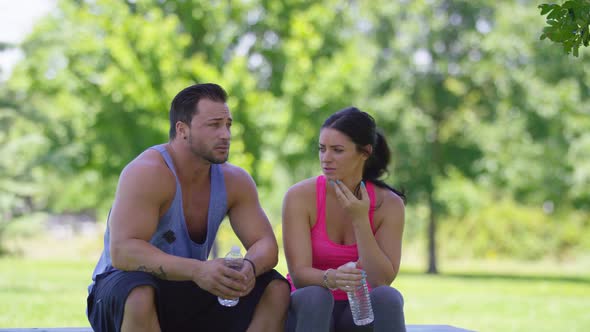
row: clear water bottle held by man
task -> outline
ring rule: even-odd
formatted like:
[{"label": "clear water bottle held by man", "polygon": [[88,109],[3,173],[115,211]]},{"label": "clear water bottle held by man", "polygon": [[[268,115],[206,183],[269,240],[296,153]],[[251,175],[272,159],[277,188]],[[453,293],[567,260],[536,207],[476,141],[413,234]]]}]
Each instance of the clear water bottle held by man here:
[{"label": "clear water bottle held by man", "polygon": [[[363,277],[361,281],[361,285],[354,288],[347,292],[349,302],[353,318],[354,323],[359,326],[370,324],[374,320],[374,316],[372,308],[371,301],[366,279],[366,275],[364,271],[362,271]],[[356,268],[356,262],[350,262],[345,265],[347,266]]]},{"label": "clear water bottle held by man", "polygon": [[[240,250],[240,247],[236,246],[233,246],[228,254],[224,257],[224,262],[226,266],[233,269],[237,271],[241,270],[243,266],[243,257]],[[232,307],[238,304],[240,298],[229,299],[225,299],[218,296],[218,302],[222,305],[228,307]]]}]

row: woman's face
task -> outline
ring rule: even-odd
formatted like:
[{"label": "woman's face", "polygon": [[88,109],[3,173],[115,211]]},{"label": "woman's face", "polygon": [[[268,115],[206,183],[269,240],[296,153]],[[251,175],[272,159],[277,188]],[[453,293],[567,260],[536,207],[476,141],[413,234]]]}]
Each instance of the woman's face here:
[{"label": "woman's face", "polygon": [[356,178],[362,177],[364,163],[366,159],[366,155],[358,151],[356,146],[352,140],[346,135],[336,129],[328,128],[321,129],[319,140],[319,156],[323,174],[329,179],[334,180],[341,180],[353,177]]}]

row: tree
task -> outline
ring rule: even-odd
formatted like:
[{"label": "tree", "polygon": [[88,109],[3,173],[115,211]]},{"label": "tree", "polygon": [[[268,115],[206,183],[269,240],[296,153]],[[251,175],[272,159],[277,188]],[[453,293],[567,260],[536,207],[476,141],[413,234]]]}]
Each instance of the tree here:
[{"label": "tree", "polygon": [[444,208],[436,194],[438,183],[446,176],[450,168],[455,168],[470,178],[475,177],[474,162],[482,156],[476,141],[462,130],[464,125],[489,116],[489,110],[485,106],[489,92],[485,84],[477,81],[472,72],[481,58],[486,56],[478,42],[489,31],[494,10],[484,1],[437,1],[432,3],[414,2],[399,6],[384,2],[372,2],[368,13],[373,30],[369,31],[380,51],[373,64],[374,78],[369,85],[369,98],[375,98],[372,108],[379,116],[393,143],[395,154],[395,167],[393,179],[407,189],[410,202],[424,203],[429,209],[427,238],[429,259],[427,272],[437,273],[436,235],[437,221]]},{"label": "tree", "polygon": [[[582,118],[580,107],[588,97],[587,70],[569,65],[558,54],[535,39],[529,23],[536,19],[524,2],[462,1],[441,0],[430,2],[415,1],[401,6],[379,1],[370,2],[366,14],[372,28],[366,35],[376,43],[379,53],[374,57],[373,78],[368,84],[367,102],[378,116],[393,143],[395,163],[391,179],[407,189],[410,202],[425,204],[429,209],[427,237],[429,255],[428,272],[437,273],[437,220],[446,215],[454,197],[445,197],[443,186],[451,176],[478,183],[492,193],[492,197],[510,195],[523,204],[541,205],[545,202],[553,202],[563,208],[574,196],[572,189],[580,186],[567,180],[574,173],[586,180],[587,173],[567,159],[573,136],[567,130],[571,121]],[[576,159],[584,154],[577,148]]]},{"label": "tree", "polygon": [[[192,35],[205,35],[210,42],[204,44],[203,40],[193,39],[188,49],[192,52],[204,50],[208,62],[221,69],[228,60],[235,56],[234,51],[243,54],[248,62],[249,73],[256,79],[255,89],[269,93],[275,101],[277,109],[267,121],[263,111],[252,114],[245,114],[237,123],[243,123],[245,130],[255,129],[262,117],[265,130],[258,141],[255,137],[243,137],[248,151],[253,151],[255,158],[279,158],[284,161],[290,182],[315,173],[308,165],[318,157],[316,152],[318,124],[330,113],[351,103],[368,74],[368,61],[362,59],[362,42],[355,26],[355,13],[359,6],[356,2],[326,1],[319,4],[315,1],[306,0],[270,1],[259,1],[207,4],[203,5],[202,1],[150,1],[159,6],[166,12],[178,16],[183,30]],[[284,142],[283,146],[277,150],[275,145],[266,150],[264,142]],[[217,7],[222,15],[207,15],[207,11]],[[210,29],[211,26],[220,27],[232,24],[232,30]],[[195,10],[199,19],[195,20]]]},{"label": "tree", "polygon": [[[39,209],[43,204],[36,199],[43,189],[38,182],[37,174],[40,161],[37,154],[42,138],[38,133],[35,124],[31,122],[14,101],[13,97],[5,89],[1,89],[0,98],[0,154],[6,158],[0,158],[0,255],[4,249],[2,245],[3,234],[9,224],[15,219]],[[0,88],[5,84],[0,81]]]},{"label": "tree", "polygon": [[568,0],[561,5],[555,4],[542,4],[538,6],[540,8],[542,16],[547,15],[546,25],[540,37],[541,40],[547,38],[553,42],[562,44],[565,54],[571,53],[576,57],[578,57],[580,45],[587,47],[590,42],[590,1],[586,0]]},{"label": "tree", "polygon": [[[222,72],[206,59],[204,47],[187,56],[193,38],[213,42],[203,35],[191,36],[183,31],[176,15],[168,15],[156,6],[148,6],[139,1],[133,8],[124,2],[105,0],[94,2],[61,2],[57,13],[41,22],[22,46],[26,58],[17,67],[10,83],[11,88],[22,93],[17,101],[33,110],[38,122],[43,123],[42,132],[49,145],[43,153],[47,158],[47,167],[54,170],[60,181],[67,179],[67,185],[58,182],[63,194],[49,197],[49,204],[54,210],[96,208],[108,209],[117,177],[124,165],[145,148],[165,140],[168,132],[167,112],[170,100],[182,88],[194,82],[212,81],[219,82],[233,93],[229,102],[236,120],[244,118],[267,99],[264,93],[256,93],[254,79],[248,75],[247,64],[243,56],[233,56],[224,63]],[[253,137],[252,142],[258,139],[237,122],[234,132],[238,142],[232,149],[232,159],[252,172],[261,158],[257,158],[255,149],[248,150],[239,141],[244,137]],[[211,11],[201,18],[225,17],[221,7],[211,6]],[[225,22],[218,22],[228,30],[233,29]],[[265,122],[250,120],[256,124]]]},{"label": "tree", "polygon": [[[437,229],[440,220],[456,217],[456,192],[468,198],[479,188],[485,188],[487,197],[511,196],[519,204],[538,205],[552,201],[558,209],[569,206],[582,209],[590,207],[588,185],[588,122],[583,107],[590,95],[588,66],[572,67],[558,50],[537,40],[535,26],[543,19],[530,11],[531,1],[446,0],[393,3],[384,0],[366,1],[257,0],[249,1],[98,0],[61,2],[57,11],[42,21],[22,46],[25,56],[6,85],[10,121],[0,119],[0,126],[10,129],[10,136],[0,137],[7,146],[18,143],[31,128],[38,135],[23,170],[25,180],[38,185],[33,202],[53,212],[108,209],[120,170],[139,152],[166,139],[168,102],[180,89],[194,82],[213,81],[221,83],[230,93],[229,105],[235,119],[230,161],[251,171],[264,196],[263,202],[276,216],[288,185],[319,172],[317,165],[317,138],[320,125],[329,113],[353,104],[373,114],[391,143],[395,161],[387,181],[408,191],[408,207],[427,210],[429,256],[428,271],[437,272]],[[474,200],[465,199],[467,208],[478,209]],[[408,229],[416,225],[415,220],[408,220]]]}]

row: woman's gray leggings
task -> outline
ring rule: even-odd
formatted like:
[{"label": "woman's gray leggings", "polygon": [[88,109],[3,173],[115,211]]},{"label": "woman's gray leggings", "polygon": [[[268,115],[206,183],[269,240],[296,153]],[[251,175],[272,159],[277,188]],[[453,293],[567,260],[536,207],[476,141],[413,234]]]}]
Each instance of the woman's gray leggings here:
[{"label": "woman's gray leggings", "polygon": [[371,301],[375,319],[373,323],[365,326],[356,326],[353,321],[352,315],[348,301],[335,301],[331,292],[322,286],[309,286],[297,290],[291,294],[291,301],[287,323],[287,332],[302,332],[353,331],[358,332],[365,331],[386,332],[384,331],[406,332],[403,309],[403,298],[400,292],[390,286],[381,286],[373,289],[370,293]]}]

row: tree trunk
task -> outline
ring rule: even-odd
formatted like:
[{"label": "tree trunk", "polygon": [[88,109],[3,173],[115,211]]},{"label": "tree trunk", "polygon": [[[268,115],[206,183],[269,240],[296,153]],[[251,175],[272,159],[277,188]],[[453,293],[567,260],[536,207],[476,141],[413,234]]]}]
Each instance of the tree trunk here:
[{"label": "tree trunk", "polygon": [[429,209],[429,216],[428,239],[428,267],[427,274],[438,274],[437,264],[436,249],[436,208],[434,204],[433,197],[433,192],[429,191],[428,195]]},{"label": "tree trunk", "polygon": [[438,274],[437,263],[436,229],[437,215],[437,208],[434,196],[437,176],[440,171],[439,167],[440,163],[440,140],[439,136],[440,132],[440,126],[443,120],[437,117],[434,117],[435,121],[434,133],[433,134],[434,138],[432,144],[431,151],[430,170],[431,172],[427,195],[429,210],[428,242],[428,267],[427,274]]}]

